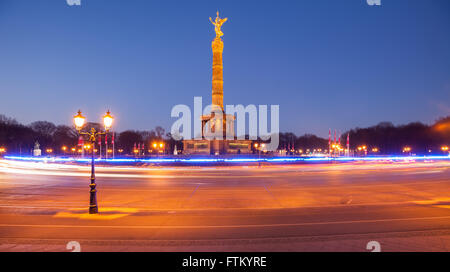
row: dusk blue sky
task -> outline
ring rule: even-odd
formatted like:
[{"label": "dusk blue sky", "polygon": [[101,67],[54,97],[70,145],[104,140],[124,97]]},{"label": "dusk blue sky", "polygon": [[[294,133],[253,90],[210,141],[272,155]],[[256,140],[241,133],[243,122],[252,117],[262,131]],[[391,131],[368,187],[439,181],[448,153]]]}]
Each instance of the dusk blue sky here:
[{"label": "dusk blue sky", "polygon": [[216,9],[229,20],[223,25],[224,99],[225,104],[280,104],[280,131],[291,131],[298,134],[313,133],[327,137],[329,128],[343,130],[374,125],[382,121],[392,121],[395,125],[416,121],[430,123],[442,116],[450,115],[450,0],[381,0],[382,6],[368,6],[366,0],[218,1],[82,0],[82,6],[68,6],[65,0],[0,0],[0,113],[12,117],[25,124],[38,120],[47,120],[59,124],[71,124],[73,115],[80,107],[90,121],[98,121],[106,109],[110,108],[116,118],[116,129],[152,129],[159,124],[168,130],[175,119],[170,117],[171,108],[178,103],[193,106],[193,96],[203,96],[205,107],[211,98],[211,42],[215,35],[209,17],[215,17]]}]

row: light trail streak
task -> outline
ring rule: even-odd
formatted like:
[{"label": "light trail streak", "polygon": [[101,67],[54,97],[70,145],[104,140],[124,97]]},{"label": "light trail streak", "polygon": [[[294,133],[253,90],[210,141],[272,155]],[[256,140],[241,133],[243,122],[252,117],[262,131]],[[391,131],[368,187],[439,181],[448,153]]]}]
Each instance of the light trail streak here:
[{"label": "light trail streak", "polygon": [[[307,173],[312,173],[329,172],[340,173],[343,171],[377,171],[390,169],[394,170],[398,170],[397,174],[429,174],[438,173],[450,168],[450,160],[440,160],[432,161],[428,160],[418,161],[384,161],[353,161],[341,164],[289,164],[285,165],[275,164],[262,167],[250,167],[245,165],[233,164],[232,166],[210,167],[198,167],[193,168],[189,166],[179,167],[130,166],[116,165],[97,166],[97,176],[102,177],[119,178],[168,179],[178,179],[189,178],[206,179],[217,178],[217,175],[211,175],[199,174],[202,172],[208,172],[225,171],[228,173],[238,172],[238,175],[221,175],[220,179],[255,178],[266,178],[271,176],[278,171],[281,174],[290,172]],[[7,159],[8,160],[0,160],[0,173],[11,174],[36,175],[63,176],[84,177],[89,174],[90,168],[88,164],[79,165],[59,163],[57,162],[28,161]],[[426,170],[430,167],[435,168],[432,170]],[[186,174],[186,170],[189,173],[198,173],[196,174]],[[175,171],[172,175],[167,173]]]},{"label": "light trail streak", "polygon": [[[377,161],[381,162],[386,161],[402,161],[406,162],[434,160],[450,160],[450,156],[387,156],[385,157],[307,157],[281,157],[259,158],[160,158],[138,159],[95,159],[96,162],[100,162],[116,164],[126,163],[130,164],[137,163],[158,163],[162,164],[167,163],[219,163],[223,162],[228,163],[240,163],[263,162],[283,163],[296,162],[329,162],[333,161],[346,162],[369,161]],[[91,159],[79,158],[40,157],[18,156],[5,156],[5,159],[10,160],[44,162],[65,163],[63,162],[82,163],[90,163]]]},{"label": "light trail streak", "polygon": [[405,221],[410,222],[417,221],[440,220],[445,220],[450,219],[450,216],[439,216],[433,217],[421,217],[399,218],[374,219],[364,220],[333,221],[319,222],[284,223],[278,224],[257,224],[235,225],[167,225],[163,226],[159,225],[66,225],[44,224],[0,224],[0,228],[5,227],[27,227],[50,228],[81,228],[126,229],[162,229],[160,228],[169,229],[198,229],[239,228],[285,227],[317,226],[322,225],[342,225],[370,223],[397,222]]}]

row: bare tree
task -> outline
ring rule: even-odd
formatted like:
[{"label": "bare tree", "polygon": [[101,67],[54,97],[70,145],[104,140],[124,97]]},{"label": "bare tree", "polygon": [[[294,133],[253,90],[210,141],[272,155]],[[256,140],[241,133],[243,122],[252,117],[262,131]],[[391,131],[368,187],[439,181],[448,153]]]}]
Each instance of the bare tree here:
[{"label": "bare tree", "polygon": [[56,125],[53,124],[53,123],[46,121],[37,121],[30,124],[30,128],[34,131],[43,135],[51,137],[56,130]]},{"label": "bare tree", "polygon": [[0,114],[0,124],[9,125],[18,125],[18,123],[14,118],[10,118],[2,114]]},{"label": "bare tree", "polygon": [[156,135],[158,138],[162,138],[165,134],[165,129],[160,126],[157,126],[155,129]]}]

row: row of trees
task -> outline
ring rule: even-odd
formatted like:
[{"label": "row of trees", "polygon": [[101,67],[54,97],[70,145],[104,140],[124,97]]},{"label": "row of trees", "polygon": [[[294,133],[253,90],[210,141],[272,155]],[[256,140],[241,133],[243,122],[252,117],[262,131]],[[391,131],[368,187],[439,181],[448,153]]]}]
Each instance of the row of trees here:
[{"label": "row of trees", "polygon": [[[377,125],[366,128],[357,128],[344,132],[341,139],[341,145],[345,147],[346,143],[347,135],[349,135],[350,141],[350,149],[354,150],[361,146],[365,146],[370,150],[374,148],[378,149],[380,154],[398,154],[402,153],[405,147],[410,147],[413,154],[419,154],[440,153],[442,147],[450,145],[450,116],[437,120],[432,126],[417,122],[396,126],[389,122],[382,122]],[[280,143],[279,147],[286,150],[293,147],[296,149],[328,149],[328,139],[318,137],[314,135],[307,134],[299,137],[292,133],[280,133]]]},{"label": "row of trees", "polygon": [[[61,125],[56,125],[50,122],[44,121],[37,121],[27,125],[20,124],[15,119],[0,115],[0,147],[5,147],[8,153],[17,154],[31,154],[33,148],[36,141],[38,141],[42,149],[52,148],[57,153],[63,153],[61,147],[65,146],[69,149],[78,145],[78,132],[72,127]],[[173,140],[169,132],[166,134],[164,129],[158,125],[154,130],[144,131],[129,130],[116,134],[115,145],[117,149],[123,149],[125,154],[133,154],[133,149],[135,144],[145,144],[145,148],[150,148],[149,144],[155,142],[165,142],[164,148],[170,150],[178,143],[180,148],[181,144]],[[98,131],[102,126],[97,123],[87,123],[86,130],[95,127]],[[111,141],[111,136],[108,140]]]},{"label": "row of trees", "polygon": [[389,122],[383,122],[375,126],[367,128],[357,128],[349,131],[350,139],[354,140],[350,142],[352,149],[365,144],[379,148],[381,152],[389,154],[396,154],[401,153],[404,147],[410,147],[413,153],[420,154],[435,153],[439,153],[442,147],[450,145],[450,116],[445,118],[440,119],[430,126],[422,123],[416,122],[405,125],[395,126]]},{"label": "row of trees", "polygon": [[63,146],[65,145],[70,146],[76,144],[77,140],[77,132],[72,128],[68,126],[62,125],[57,126],[52,123],[45,121],[40,121],[34,122],[27,126],[19,123],[14,119],[1,115],[0,116],[0,146],[5,147],[9,152],[16,153],[30,153],[36,141],[37,141],[43,146]]},{"label": "row of trees", "polygon": [[[438,152],[442,146],[450,144],[450,116],[437,120],[434,124],[430,125],[416,122],[405,125],[396,126],[389,122],[383,122],[369,128],[355,128],[342,134],[341,144],[345,146],[347,133],[350,137],[350,148],[355,149],[363,144],[369,148],[377,148],[380,154],[395,154],[402,153],[403,148],[408,145],[415,154],[427,154],[430,150],[434,153]],[[39,142],[42,148],[51,148],[58,152],[62,146],[75,147],[78,142],[78,134],[74,128],[63,125],[58,125],[45,121],[37,121],[25,126],[13,119],[0,114],[0,147],[5,147],[9,153],[15,153],[30,154],[35,142]],[[115,143],[117,149],[123,149],[123,154],[132,154],[135,143],[144,143],[146,148],[151,148],[151,143],[165,141],[164,149],[171,152],[177,144],[178,150],[182,149],[182,142],[173,140],[170,133],[166,133],[164,129],[158,126],[154,130],[146,131],[127,130],[116,135]],[[328,139],[309,134],[298,137],[293,133],[280,133],[279,149],[328,149]],[[93,126],[98,129],[102,125],[95,123],[88,123],[87,128]]]},{"label": "row of trees", "polygon": [[145,145],[145,148],[152,148],[152,144],[155,143],[160,144],[158,143],[164,142],[164,151],[170,152],[174,149],[176,144],[178,149],[182,149],[182,145],[181,141],[177,141],[173,140],[170,133],[165,133],[165,131],[162,127],[158,126],[154,130],[146,131],[129,130],[119,133],[117,139],[118,148],[123,149],[125,154],[132,154],[135,145],[140,143]]}]

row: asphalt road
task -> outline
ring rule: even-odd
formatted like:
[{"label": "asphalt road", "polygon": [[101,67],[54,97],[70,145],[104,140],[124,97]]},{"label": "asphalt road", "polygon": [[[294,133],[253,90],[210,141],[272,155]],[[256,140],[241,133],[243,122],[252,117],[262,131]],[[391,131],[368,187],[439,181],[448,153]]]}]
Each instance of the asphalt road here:
[{"label": "asphalt road", "polygon": [[89,168],[82,166],[18,162],[0,160],[0,251],[67,251],[66,244],[71,241],[78,241],[82,251],[366,251],[368,241],[379,241],[382,251],[450,251],[450,161],[397,163],[387,162],[382,163],[358,162],[354,163],[276,166],[194,167],[97,167],[98,199],[100,214],[90,216],[87,212],[89,201]]}]

